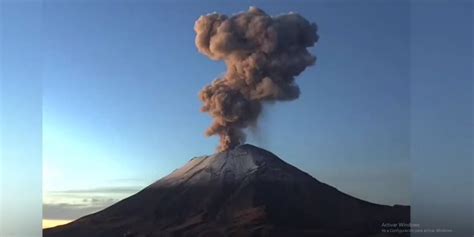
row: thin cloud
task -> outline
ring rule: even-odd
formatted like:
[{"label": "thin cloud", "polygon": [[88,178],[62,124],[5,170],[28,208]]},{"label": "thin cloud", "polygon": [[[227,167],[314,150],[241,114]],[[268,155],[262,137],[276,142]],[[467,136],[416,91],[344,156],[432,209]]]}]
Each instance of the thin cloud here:
[{"label": "thin cloud", "polygon": [[132,195],[144,188],[140,186],[125,186],[123,187],[109,187],[86,189],[67,190],[57,191],[49,191],[46,195],[43,205],[43,219],[62,220],[72,220],[80,218],[80,217],[94,213],[112,205],[122,199]]},{"label": "thin cloud", "polygon": [[135,193],[144,188],[140,186],[128,186],[126,187],[112,187],[104,188],[83,189],[71,190],[55,191],[51,191],[48,193],[55,194],[72,194],[81,193],[79,194],[86,193],[92,193],[111,194],[109,193],[116,194],[131,193]]}]

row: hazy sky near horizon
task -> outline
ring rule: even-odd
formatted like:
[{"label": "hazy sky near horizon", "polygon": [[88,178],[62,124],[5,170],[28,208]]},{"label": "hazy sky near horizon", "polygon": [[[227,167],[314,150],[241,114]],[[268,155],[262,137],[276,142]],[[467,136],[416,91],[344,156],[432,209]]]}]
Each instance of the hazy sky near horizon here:
[{"label": "hazy sky near horizon", "polygon": [[408,7],[406,3],[376,4],[349,4],[274,2],[249,3],[244,1],[222,4],[208,1],[183,4],[160,2],[77,2],[52,1],[44,4],[43,19],[44,46],[43,63],[43,127],[44,213],[46,219],[72,219],[107,205],[136,191],[184,164],[192,157],[214,153],[218,138],[205,138],[204,132],[211,122],[211,117],[198,111],[201,105],[197,95],[202,88],[225,71],[224,63],[212,61],[197,52],[194,42],[194,22],[201,15],[213,12],[229,14],[247,10],[250,5],[256,5],[272,15],[294,11],[319,25],[320,42],[311,50],[318,58],[316,66],[309,68],[296,79],[302,92],[299,100],[266,106],[256,133],[249,133],[249,142],[269,150],[318,179],[359,198],[383,204],[409,204],[409,74]]}]

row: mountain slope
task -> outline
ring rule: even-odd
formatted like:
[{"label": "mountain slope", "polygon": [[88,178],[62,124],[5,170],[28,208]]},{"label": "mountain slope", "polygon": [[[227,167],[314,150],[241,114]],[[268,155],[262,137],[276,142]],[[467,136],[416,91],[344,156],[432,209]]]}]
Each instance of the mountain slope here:
[{"label": "mountain slope", "polygon": [[110,237],[194,236],[370,236],[380,232],[382,223],[409,223],[409,206],[389,206],[379,205],[360,200],[345,194],[330,186],[320,182],[309,175],[286,163],[270,152],[250,145],[242,145],[232,150],[192,159],[185,165],[136,194],[102,211],[85,217],[66,225],[44,230],[44,237]]}]

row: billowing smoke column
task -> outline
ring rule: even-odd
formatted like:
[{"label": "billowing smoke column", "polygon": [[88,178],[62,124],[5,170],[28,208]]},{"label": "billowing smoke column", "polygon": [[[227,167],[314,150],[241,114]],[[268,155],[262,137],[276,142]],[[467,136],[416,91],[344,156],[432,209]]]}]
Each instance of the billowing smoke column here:
[{"label": "billowing smoke column", "polygon": [[316,24],[309,22],[299,14],[291,13],[274,17],[268,15],[263,11],[253,6],[247,11],[230,17],[215,13],[200,17],[195,24],[196,38],[195,42],[199,51],[213,60],[223,60],[227,66],[227,71],[224,76],[214,81],[200,92],[200,98],[203,103],[202,111],[210,114],[214,118],[213,123],[206,132],[206,136],[220,135],[220,142],[219,151],[224,151],[245,142],[245,135],[243,129],[256,123],[258,117],[261,111],[263,102],[282,101],[292,100],[299,97],[300,91],[294,80],[307,67],[314,64],[316,60],[315,56],[311,55],[307,48],[314,46],[318,39]]}]

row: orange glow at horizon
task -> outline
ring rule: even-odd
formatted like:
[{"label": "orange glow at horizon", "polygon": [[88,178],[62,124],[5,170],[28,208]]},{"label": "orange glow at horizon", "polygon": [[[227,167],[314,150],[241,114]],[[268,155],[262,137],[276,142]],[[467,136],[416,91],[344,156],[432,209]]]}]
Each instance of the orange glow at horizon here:
[{"label": "orange glow at horizon", "polygon": [[66,224],[71,222],[73,220],[57,220],[47,219],[43,219],[42,222],[42,228],[44,229]]}]

